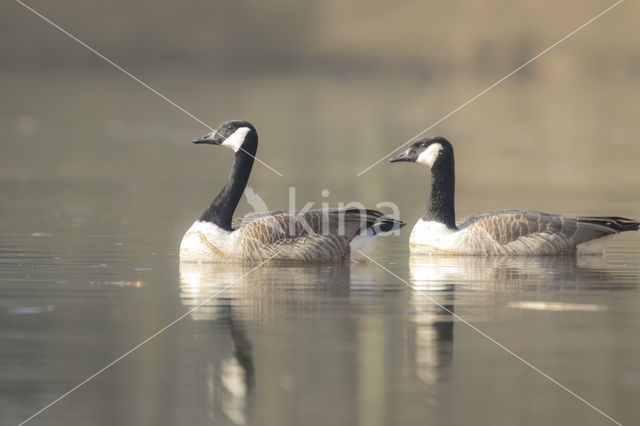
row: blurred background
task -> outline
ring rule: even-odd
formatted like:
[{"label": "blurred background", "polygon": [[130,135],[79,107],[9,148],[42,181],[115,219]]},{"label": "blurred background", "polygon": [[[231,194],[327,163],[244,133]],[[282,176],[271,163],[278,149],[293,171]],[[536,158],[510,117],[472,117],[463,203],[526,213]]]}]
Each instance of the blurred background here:
[{"label": "blurred background", "polygon": [[[409,219],[420,215],[428,171],[418,166],[379,164],[357,179],[357,173],[614,3],[606,1],[570,1],[561,5],[528,1],[437,2],[405,1],[393,3],[282,0],[262,2],[242,1],[228,2],[28,2],[34,8],[214,128],[224,120],[239,118],[254,122],[262,139],[258,157],[285,175],[281,177],[257,164],[250,183],[273,210],[287,204],[288,186],[298,186],[298,196],[317,203],[359,200],[370,206],[386,198],[399,203]],[[461,215],[488,208],[531,208],[611,214],[595,193],[622,203],[638,194],[640,135],[636,104],[640,91],[640,53],[634,25],[640,6],[626,1],[428,132],[448,137],[457,149],[458,209]],[[17,3],[8,2],[0,17],[2,155],[0,159],[0,180],[26,182],[41,180],[78,184],[98,183],[137,192],[136,198],[160,211],[180,206],[181,231],[224,182],[231,159],[230,153],[189,144],[208,129],[149,91]],[[324,187],[331,191],[327,200],[319,194]],[[630,207],[616,213],[630,215],[634,210]]]},{"label": "blurred background", "polygon": [[[249,183],[271,209],[289,208],[289,187],[296,186],[296,205],[358,201],[371,208],[381,201],[396,202],[407,225],[400,237],[383,239],[374,256],[406,278],[422,269],[409,266],[407,242],[411,226],[424,211],[429,173],[423,166],[380,163],[359,177],[355,175],[613,4],[610,0],[556,2],[484,0],[370,2],[362,0],[180,1],[60,1],[28,0],[27,4],[212,127],[232,118],[252,121],[261,136],[258,157],[284,176],[256,163]],[[0,14],[0,308],[3,326],[0,330],[0,411],[12,424],[24,419],[176,317],[209,291],[211,276],[228,279],[218,271],[178,271],[177,250],[182,235],[224,184],[233,157],[230,151],[190,143],[209,129],[128,77],[18,3],[6,1]],[[267,424],[382,424],[400,420],[432,419],[436,424],[601,424],[603,419],[521,365],[504,361],[506,355],[460,323],[454,323],[383,270],[367,265],[353,272],[319,268],[265,271],[249,297],[232,295],[213,302],[224,320],[193,318],[38,419],[43,424],[115,424],[136,419],[142,424],[243,424],[251,421],[229,414],[226,423],[206,410],[221,391],[239,413],[238,403],[219,383],[234,387],[245,340],[253,340],[258,390],[247,398]],[[428,132],[451,139],[456,151],[458,219],[479,211],[514,208],[640,217],[640,123],[637,104],[640,96],[639,4],[627,0]],[[573,260],[566,265],[546,262],[461,265],[459,259],[423,267],[425,279],[439,291],[447,283],[448,304],[456,300],[456,311],[553,373],[624,422],[638,417],[638,234],[618,236],[612,255],[592,270]],[[581,303],[597,312],[552,314],[510,308],[546,299],[554,302]],[[254,370],[242,364],[249,388]],[[237,214],[252,211],[243,200]],[[250,316],[241,308],[258,306]]]}]

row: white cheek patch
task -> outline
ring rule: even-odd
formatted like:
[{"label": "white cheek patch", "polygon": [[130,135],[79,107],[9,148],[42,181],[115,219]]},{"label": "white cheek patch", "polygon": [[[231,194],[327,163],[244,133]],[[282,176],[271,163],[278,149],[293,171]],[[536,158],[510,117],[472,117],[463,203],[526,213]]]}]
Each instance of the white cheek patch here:
[{"label": "white cheek patch", "polygon": [[246,135],[250,132],[251,129],[247,127],[243,127],[238,129],[230,136],[223,141],[220,145],[226,146],[234,150],[236,153],[240,148],[245,139]]},{"label": "white cheek patch", "polygon": [[416,160],[416,163],[426,164],[430,168],[432,167],[438,155],[443,148],[441,144],[437,143],[433,143],[435,144],[430,145],[426,150],[421,153]]}]

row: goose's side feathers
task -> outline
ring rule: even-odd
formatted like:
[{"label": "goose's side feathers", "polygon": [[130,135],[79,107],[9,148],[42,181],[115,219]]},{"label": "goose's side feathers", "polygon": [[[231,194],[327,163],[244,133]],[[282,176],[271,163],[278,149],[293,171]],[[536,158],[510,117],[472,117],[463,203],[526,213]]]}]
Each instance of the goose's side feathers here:
[{"label": "goose's side feathers", "polygon": [[242,217],[238,217],[232,220],[232,228],[236,229],[248,224],[249,223],[262,218],[274,216],[287,213],[287,211],[282,210],[280,211],[275,211],[255,212],[249,213]]},{"label": "goose's side feathers", "polygon": [[[350,239],[336,234],[307,234],[291,238],[273,238],[268,242],[264,240],[265,233],[261,232],[252,239],[248,231],[244,235],[241,242],[242,258],[249,259],[265,259],[272,258],[276,260],[321,261],[347,261],[350,257]],[[255,231],[255,226],[250,230]],[[264,232],[267,229],[259,229]]]},{"label": "goose's side feathers", "polygon": [[[327,209],[298,212],[278,212],[253,214],[238,221],[240,225],[235,231],[241,235],[243,256],[264,258],[276,248],[280,253],[275,257],[302,260],[324,259],[329,260],[349,257],[352,240],[371,240],[378,235],[393,231],[405,225],[403,222],[387,217],[374,210],[361,211],[356,209],[341,210],[337,209]],[[366,246],[361,242],[359,248]]]},{"label": "goose's side feathers", "polygon": [[536,233],[548,233],[561,235],[577,244],[608,235],[631,230],[637,230],[640,223],[627,218],[602,216],[604,217],[590,216],[566,215],[554,214],[536,211],[529,211],[509,210],[490,212],[473,216],[458,226],[460,230],[469,227],[482,227],[501,243],[505,244],[523,236]]},{"label": "goose's side feathers", "polygon": [[[388,217],[377,211],[352,209],[344,210],[333,209],[293,212],[282,211],[253,213],[233,221],[234,230],[230,231],[219,229],[214,224],[197,221],[184,237],[181,249],[181,261],[224,261],[238,259],[264,260],[269,258],[308,261],[324,261],[347,260],[355,248],[363,250],[372,248],[370,242],[377,236],[401,228],[406,223]],[[202,253],[198,253],[199,247],[203,248]]]},{"label": "goose's side feathers", "polygon": [[601,217],[561,215],[532,211],[512,211],[491,212],[471,217],[454,230],[438,222],[421,220],[415,225],[410,238],[411,251],[415,254],[429,254],[438,253],[472,255],[554,255],[578,253],[587,254],[601,253],[609,237],[621,232],[639,229],[640,223],[629,219],[614,217]]},{"label": "goose's side feathers", "polygon": [[310,233],[324,234],[339,233],[352,237],[359,234],[362,228],[370,230],[371,236],[391,232],[404,226],[404,222],[385,216],[380,212],[375,210],[343,209],[316,209],[318,210],[298,211],[293,212],[287,211],[259,212],[251,213],[243,217],[234,219],[232,223],[233,228],[247,232],[241,228],[249,226],[267,226],[272,229],[281,230],[283,236],[295,235],[300,236]]},{"label": "goose's side feathers", "polygon": [[471,235],[482,235],[494,244],[487,244],[486,251],[490,254],[528,254],[545,255],[575,252],[582,244],[628,230],[637,230],[640,223],[629,219],[616,217],[601,217],[553,214],[535,211],[524,211],[512,210],[486,213],[471,217],[459,226],[460,232]]}]

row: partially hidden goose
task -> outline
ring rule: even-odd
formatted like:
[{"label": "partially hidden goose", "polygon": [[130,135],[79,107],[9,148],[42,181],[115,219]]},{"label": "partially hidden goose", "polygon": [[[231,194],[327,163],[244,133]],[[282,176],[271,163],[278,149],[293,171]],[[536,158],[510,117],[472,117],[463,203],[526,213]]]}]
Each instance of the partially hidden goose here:
[{"label": "partially hidden goose", "polygon": [[601,253],[608,237],[621,232],[639,230],[640,222],[625,218],[610,216],[589,216],[563,215],[525,210],[494,211],[473,216],[456,226],[454,204],[455,177],[453,146],[444,137],[422,137],[403,152],[392,158],[389,162],[409,162],[425,164],[431,169],[431,189],[425,214],[415,225],[410,236],[410,250],[412,254],[442,253],[468,255],[555,255],[577,253],[592,254]]},{"label": "partially hidden goose", "polygon": [[280,259],[308,261],[324,261],[347,260],[356,248],[364,250],[370,249],[373,238],[403,227],[405,223],[386,216],[376,210],[344,209],[330,209],[299,211],[282,211],[255,213],[233,220],[233,215],[248,182],[258,145],[258,135],[254,126],[245,121],[229,121],[220,125],[216,130],[192,142],[199,144],[221,145],[231,148],[235,153],[233,165],[226,184],[197,221],[190,228],[183,237],[180,247],[180,260],[188,262],[203,262]]}]

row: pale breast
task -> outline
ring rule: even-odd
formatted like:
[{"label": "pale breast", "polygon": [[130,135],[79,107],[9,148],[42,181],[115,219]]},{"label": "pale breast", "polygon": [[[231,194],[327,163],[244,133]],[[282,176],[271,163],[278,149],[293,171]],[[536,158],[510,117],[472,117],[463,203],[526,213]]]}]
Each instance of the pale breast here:
[{"label": "pale breast", "polygon": [[226,231],[209,222],[196,221],[185,234],[180,245],[180,261],[189,262],[206,262],[223,260],[233,258],[238,252],[236,237],[232,232]]},{"label": "pale breast", "polygon": [[457,253],[459,250],[458,244],[459,236],[456,230],[451,229],[439,222],[431,221],[427,221],[420,219],[415,225],[411,233],[410,240],[410,248],[412,253],[417,254],[448,253]]}]

